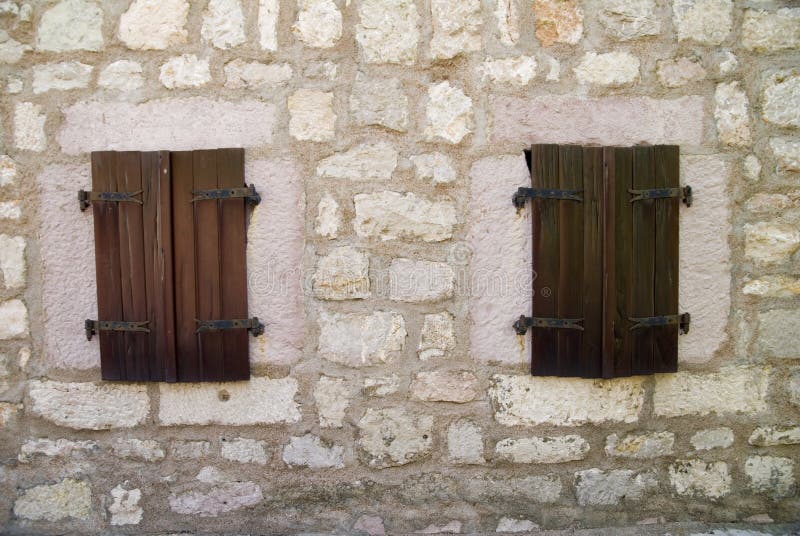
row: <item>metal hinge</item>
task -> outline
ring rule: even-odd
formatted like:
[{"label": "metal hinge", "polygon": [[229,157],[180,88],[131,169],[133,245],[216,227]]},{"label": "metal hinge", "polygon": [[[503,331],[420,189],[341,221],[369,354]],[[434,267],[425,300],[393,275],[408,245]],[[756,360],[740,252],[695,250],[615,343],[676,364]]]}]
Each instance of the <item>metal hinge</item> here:
[{"label": "metal hinge", "polygon": [[131,322],[127,321],[102,321],[87,319],[85,321],[85,331],[87,340],[91,340],[93,335],[101,331],[134,332],[149,333],[150,330],[145,326],[150,322],[146,321]]},{"label": "metal hinge", "polygon": [[635,324],[629,328],[632,331],[636,329],[660,326],[675,325],[679,325],[680,333],[683,334],[688,334],[690,325],[691,318],[689,313],[672,315],[648,317],[630,317],[627,319]]},{"label": "metal hinge", "polygon": [[198,326],[196,332],[200,333],[231,329],[247,329],[254,336],[258,336],[264,333],[264,324],[256,317],[248,319],[214,320],[196,320]]},{"label": "metal hinge", "polygon": [[133,202],[142,205],[143,203],[142,199],[137,199],[135,196],[142,194],[142,190],[131,192],[99,192],[79,190],[78,195],[80,210],[84,211],[89,207],[91,203],[96,201],[119,202]]},{"label": "metal hinge", "polygon": [[693,201],[691,185],[680,188],[668,188],[646,189],[628,189],[629,193],[633,195],[630,201],[632,203],[636,201],[644,200],[670,198],[680,198],[687,207],[691,207]]},{"label": "metal hinge", "polygon": [[582,322],[583,318],[572,319],[554,318],[528,317],[521,315],[518,320],[514,322],[513,326],[517,334],[523,335],[527,332],[528,328],[549,328],[584,330],[583,326],[579,325],[578,322]]},{"label": "metal hinge", "polygon": [[206,200],[222,200],[236,198],[245,198],[248,204],[257,205],[261,202],[261,198],[252,183],[250,186],[239,188],[213,189],[205,190],[193,190],[192,193],[194,196],[191,202]]},{"label": "metal hinge", "polygon": [[546,199],[570,200],[572,201],[583,202],[582,196],[583,190],[539,189],[524,187],[519,187],[517,191],[512,197],[512,202],[516,208],[523,208],[526,200],[535,198]]}]

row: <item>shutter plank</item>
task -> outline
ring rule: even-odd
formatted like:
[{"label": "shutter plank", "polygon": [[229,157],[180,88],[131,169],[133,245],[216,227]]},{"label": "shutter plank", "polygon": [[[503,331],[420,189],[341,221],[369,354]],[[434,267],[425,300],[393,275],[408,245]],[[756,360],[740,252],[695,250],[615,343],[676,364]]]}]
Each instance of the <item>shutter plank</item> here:
[{"label": "shutter plank", "polygon": [[603,236],[602,269],[602,378],[612,378],[615,374],[615,330],[617,309],[616,274],[617,265],[616,260],[617,205],[615,196],[616,188],[615,155],[617,150],[613,147],[604,147],[602,153],[602,231]]},{"label": "shutter plank", "polygon": [[[221,280],[221,314],[224,319],[243,319],[248,317],[246,262],[246,201],[241,198],[220,201],[220,238]],[[249,332],[243,328],[223,331],[224,363],[224,381],[249,380]],[[238,188],[244,186],[244,149],[222,149],[217,152],[218,188]]]},{"label": "shutter plank", "polygon": [[201,377],[200,358],[195,319],[200,318],[197,308],[195,259],[195,245],[196,241],[194,221],[194,205],[191,201],[194,187],[193,164],[193,153],[189,151],[171,152],[170,157],[172,181],[172,197],[174,269],[175,316],[177,381],[188,382],[200,381]]},{"label": "shutter plank", "polygon": [[[121,320],[123,314],[121,297],[120,272],[120,253],[118,203],[92,203],[94,230],[98,319],[103,320]],[[105,380],[126,380],[126,369],[124,359],[124,336],[121,332],[101,331],[97,335],[99,340],[101,359],[101,377]],[[92,191],[116,191],[116,153],[108,151],[91,153],[92,179]]]},{"label": "shutter plank", "polygon": [[615,248],[614,252],[615,272],[615,303],[613,332],[614,336],[614,356],[613,377],[630,376],[632,369],[632,340],[628,318],[632,309],[632,297],[631,290],[633,266],[632,227],[633,216],[628,189],[632,188],[633,148],[614,148],[614,166],[615,232]]},{"label": "shutter plank", "polygon": [[[530,203],[532,212],[533,276],[534,283],[532,305],[532,316],[552,318],[558,315],[559,269],[559,239],[558,206],[559,201],[544,199],[532,199]],[[532,332],[532,374],[545,376],[558,374],[558,336],[555,329],[534,328]],[[532,145],[531,154],[532,184],[533,188],[558,188],[558,145]]]},{"label": "shutter plank", "polygon": [[[656,316],[678,314],[679,266],[679,220],[680,198],[669,198],[656,201],[655,218],[655,253],[654,312]],[[654,372],[676,372],[678,352],[678,325],[653,327],[654,347]],[[656,146],[654,150],[655,170],[655,188],[676,188],[680,186],[679,169],[679,146]]]},{"label": "shutter plank", "polygon": [[[583,203],[566,200],[549,200],[558,210],[559,270],[559,278],[557,296],[557,318],[583,318],[583,303],[582,292],[584,285],[584,238],[583,234],[584,212]],[[558,376],[583,376],[581,351],[582,347],[582,331],[569,329],[558,329]],[[582,190],[584,185],[583,176],[582,148],[580,146],[567,145],[559,147],[559,188],[565,190]]]},{"label": "shutter plank", "polygon": [[[145,276],[143,225],[142,213],[144,205],[128,202],[118,203],[120,221],[119,232],[123,321],[148,321]],[[130,381],[146,381],[150,379],[147,351],[148,347],[147,333],[125,332],[124,337],[125,345],[124,349],[125,355],[126,379]],[[119,191],[132,192],[142,191],[142,182],[140,152],[118,152],[117,161],[117,186]]]},{"label": "shutter plank", "polygon": [[[632,217],[633,271],[631,291],[633,307],[631,317],[647,317],[654,316],[655,237],[655,199],[646,199],[632,203]],[[633,339],[632,374],[651,374],[653,370],[653,330],[649,328],[633,330]],[[634,163],[633,168],[633,189],[655,189],[655,172],[652,146],[636,146],[633,152]]]},{"label": "shutter plank", "polygon": [[590,378],[602,377],[603,303],[603,274],[604,208],[603,189],[604,185],[603,164],[603,149],[598,147],[585,147],[583,151],[582,159],[583,163],[583,203],[576,206],[578,210],[582,209],[583,233],[583,261],[582,274],[583,280],[582,297],[583,302],[582,311],[584,331],[580,334],[581,346],[579,350],[580,360],[580,376]]},{"label": "shutter plank", "polygon": [[[217,320],[222,318],[220,290],[220,228],[219,205],[223,201],[205,200],[194,203],[194,223],[195,229],[197,304],[198,320]],[[201,376],[201,381],[220,381],[224,376],[224,353],[222,332],[213,332],[198,333]],[[218,189],[217,158],[217,150],[203,150],[193,152],[194,178],[194,190]]]}]

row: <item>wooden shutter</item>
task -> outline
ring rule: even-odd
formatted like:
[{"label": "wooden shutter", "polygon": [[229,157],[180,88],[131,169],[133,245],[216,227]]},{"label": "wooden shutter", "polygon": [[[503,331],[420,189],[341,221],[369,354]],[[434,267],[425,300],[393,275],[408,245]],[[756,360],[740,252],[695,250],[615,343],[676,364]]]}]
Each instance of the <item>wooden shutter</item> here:
[{"label": "wooden shutter", "polygon": [[137,381],[158,380],[175,381],[174,313],[172,286],[172,251],[171,192],[168,152],[94,152],[92,156],[92,192],[127,192],[134,201],[93,203],[98,309],[99,320],[118,322],[146,322],[144,331],[121,331],[99,330],[102,379]]},{"label": "wooden shutter", "polygon": [[[532,374],[594,378],[677,371],[677,341],[679,326],[674,322],[664,325],[646,325],[630,319],[675,319],[678,313],[678,214],[680,199],[674,193],[679,187],[678,148],[674,146],[645,146],[629,148],[534,145],[528,155],[533,187],[516,195],[531,198],[533,241],[533,316],[519,320],[534,328],[532,336]],[[670,197],[658,197],[657,189],[670,189]],[[645,190],[650,193],[637,200],[635,190]]]}]

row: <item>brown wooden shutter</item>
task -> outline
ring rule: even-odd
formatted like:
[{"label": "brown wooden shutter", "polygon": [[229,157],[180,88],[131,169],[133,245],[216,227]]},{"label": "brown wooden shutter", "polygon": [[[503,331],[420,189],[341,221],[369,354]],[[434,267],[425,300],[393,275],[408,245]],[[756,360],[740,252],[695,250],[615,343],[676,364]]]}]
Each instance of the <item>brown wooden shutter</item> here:
[{"label": "brown wooden shutter", "polygon": [[[524,198],[531,198],[534,284],[532,318],[522,317],[515,325],[519,333],[532,326],[532,374],[594,378],[677,371],[678,303],[678,233],[679,189],[678,146],[645,146],[629,148],[534,145],[528,156],[533,188],[521,188],[514,201],[520,207]],[[641,199],[635,191],[646,191]]]}]

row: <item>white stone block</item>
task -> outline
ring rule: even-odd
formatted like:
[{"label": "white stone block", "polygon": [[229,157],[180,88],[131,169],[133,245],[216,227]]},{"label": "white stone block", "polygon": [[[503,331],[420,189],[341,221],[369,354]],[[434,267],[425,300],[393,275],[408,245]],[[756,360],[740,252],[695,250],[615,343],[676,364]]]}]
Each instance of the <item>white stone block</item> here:
[{"label": "white stone block", "polygon": [[0,304],[0,340],[24,338],[28,336],[28,312],[24,302],[18,299],[13,299]]},{"label": "white stone block", "polygon": [[0,233],[0,271],[2,271],[4,287],[8,289],[14,289],[19,288],[25,285],[26,277],[26,269],[25,254],[26,242],[24,238],[20,236],[11,236]]},{"label": "white stone block", "polygon": [[366,238],[379,238],[384,241],[389,240],[421,240],[425,242],[439,242],[451,238],[457,221],[455,205],[450,201],[432,201],[412,193],[401,193],[389,191],[367,194],[357,194],[354,198],[356,216],[354,223],[356,235]]},{"label": "white stone block", "polygon": [[33,80],[32,85],[34,94],[38,94],[53,90],[58,90],[62,91],[81,88],[86,88],[89,84],[93,70],[93,66],[75,61],[69,62],[40,64],[33,67]]},{"label": "white stone block", "polygon": [[343,427],[345,415],[347,409],[350,403],[350,390],[346,382],[343,378],[336,378],[325,376],[321,376],[314,388],[313,395],[317,409],[319,420],[320,428],[339,428]]},{"label": "white stone block", "polygon": [[290,133],[295,139],[300,140],[321,142],[334,140],[335,124],[337,117],[333,110],[333,93],[306,89],[298,89],[288,98],[288,108],[290,117],[289,126]]},{"label": "white stone block", "polygon": [[389,362],[399,352],[403,350],[407,334],[402,314],[379,311],[369,314],[344,314],[321,311],[319,316],[320,330],[318,345],[318,351],[322,357],[333,362],[353,367],[360,367]]},{"label": "white stone block", "polygon": [[673,23],[679,40],[693,40],[704,45],[718,45],[722,43],[731,31],[733,21],[732,14],[733,0],[672,0]]},{"label": "white stone block", "polygon": [[389,269],[389,296],[391,300],[415,303],[428,302],[436,302],[448,299],[453,296],[455,285],[455,274],[452,268],[446,263],[417,260],[399,258],[392,260]]},{"label": "white stone block", "polygon": [[447,433],[448,458],[451,463],[465,465],[480,465],[485,463],[482,431],[479,427],[470,421],[463,420],[452,423],[448,428]]},{"label": "white stone block", "polygon": [[499,441],[495,446],[495,453],[501,459],[515,463],[561,463],[585,459],[590,450],[590,444],[580,436],[576,435],[565,435],[567,436],[545,437],[507,438]]},{"label": "white stone block", "polygon": [[240,45],[246,42],[244,27],[244,16],[240,0],[210,0],[203,14],[203,21],[201,29],[201,35],[203,39],[210,42],[217,48],[226,49]]},{"label": "white stone block", "polygon": [[424,371],[416,374],[409,388],[412,398],[423,401],[463,403],[473,401],[480,397],[479,381],[472,372],[461,370],[452,371],[438,370],[436,371]]},{"label": "white stone block", "polygon": [[573,69],[578,81],[582,84],[591,84],[610,87],[618,87],[634,83],[639,77],[640,59],[627,52],[612,52],[598,54],[594,52],[587,52],[577,67]]},{"label": "white stone block", "polygon": [[403,408],[374,409],[370,407],[357,424],[359,431],[359,438],[357,443],[363,454],[363,461],[370,467],[382,468],[407,464],[427,456],[431,450],[434,419],[430,416],[414,414]]},{"label": "white stone block", "polygon": [[37,31],[36,46],[37,50],[57,52],[80,50],[98,51],[103,48],[104,42],[102,33],[103,13],[97,2],[84,0],[63,0],[44,12],[41,16]]},{"label": "white stone block", "polygon": [[36,521],[45,521],[54,522],[69,518],[83,520],[88,520],[92,512],[92,500],[91,489],[88,483],[70,478],[66,478],[58,483],[50,485],[46,484],[33,487],[24,491],[20,497],[16,499],[13,509],[14,514],[19,518]]},{"label": "white stone block", "polygon": [[433,36],[430,43],[430,52],[432,57],[436,59],[450,59],[462,53],[474,52],[481,49],[481,37],[482,17],[480,0],[431,0],[431,7]]},{"label": "white stone block", "polygon": [[207,59],[201,59],[193,54],[183,54],[183,55],[171,58],[161,66],[160,70],[159,79],[164,86],[169,89],[176,89],[202,86],[211,81],[211,77],[209,67],[209,63]]},{"label": "white stone block", "polygon": [[29,102],[18,102],[15,107],[14,112],[14,135],[15,145],[17,149],[38,152],[44,151],[46,147],[45,125],[46,117],[40,105]]},{"label": "white stone block", "polygon": [[285,463],[290,466],[299,466],[313,469],[344,468],[344,448],[336,445],[327,445],[318,437],[307,433],[304,437],[291,437],[288,445],[284,446],[282,458]]},{"label": "white stone block", "polygon": [[755,9],[745,9],[741,30],[742,34],[741,41],[743,46],[749,50],[760,52],[775,52],[783,50],[800,48],[800,8],[781,8],[774,11]]},{"label": "white stone block", "polygon": [[415,2],[411,0],[362,0],[358,5],[359,23],[356,27],[355,36],[361,51],[362,56],[367,63],[390,63],[412,65],[416,62],[420,33],[419,29],[420,19]]},{"label": "white stone block", "polygon": [[457,144],[462,141],[464,137],[473,132],[475,125],[472,100],[458,87],[451,86],[447,80],[428,87],[428,100],[426,106],[426,115],[427,121],[423,132],[427,141],[445,141],[451,144]]},{"label": "white stone block", "polygon": [[129,48],[136,50],[163,50],[186,41],[188,34],[186,28],[189,6],[189,2],[185,0],[134,0],[120,18],[117,37]]},{"label": "white stone block", "polygon": [[307,46],[315,48],[332,48],[342,36],[342,14],[333,0],[297,0],[298,10],[297,20],[292,27],[293,35]]},{"label": "white stone block", "polygon": [[355,146],[345,151],[337,153],[320,161],[316,169],[317,176],[326,179],[341,179],[357,181],[388,181],[397,166],[398,158],[398,151],[388,142],[370,142]]}]

